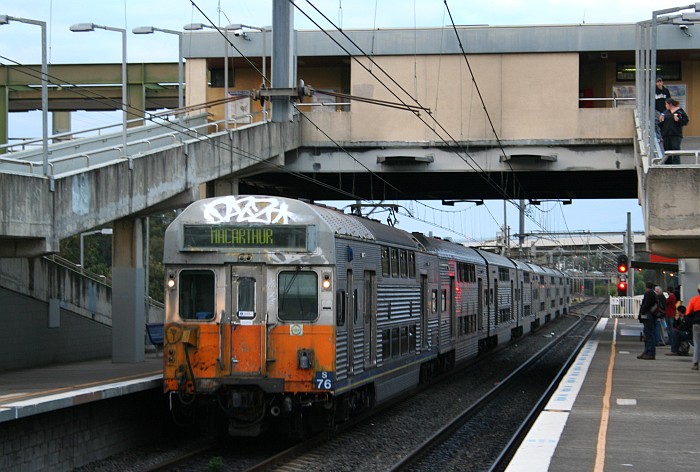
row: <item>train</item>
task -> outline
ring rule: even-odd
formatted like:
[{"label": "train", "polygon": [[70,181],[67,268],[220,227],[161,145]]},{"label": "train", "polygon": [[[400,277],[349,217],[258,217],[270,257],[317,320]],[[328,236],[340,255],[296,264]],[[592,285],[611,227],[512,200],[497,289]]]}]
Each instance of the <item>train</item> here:
[{"label": "train", "polygon": [[178,215],[165,231],[163,260],[165,268],[164,389],[172,409],[191,418],[209,414],[233,436],[258,436],[269,430],[295,436],[327,428],[408,391],[437,374],[540,328],[545,323],[569,311],[572,287],[566,273],[420,233],[410,233],[375,220],[294,199],[275,196],[247,195],[207,198],[191,204]]}]

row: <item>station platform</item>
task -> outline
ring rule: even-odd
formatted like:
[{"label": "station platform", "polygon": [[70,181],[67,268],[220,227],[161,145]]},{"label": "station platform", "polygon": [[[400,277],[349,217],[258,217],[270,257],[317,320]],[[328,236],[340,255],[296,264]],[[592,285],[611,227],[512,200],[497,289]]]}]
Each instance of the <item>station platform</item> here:
[{"label": "station platform", "polygon": [[587,343],[521,445],[506,470],[511,472],[555,471],[618,472],[671,470],[675,472],[700,470],[700,437],[697,432],[700,419],[700,372],[692,370],[692,347],[689,356],[666,356],[671,346],[656,347],[656,360],[636,359],[645,347],[639,337],[643,326],[634,318],[601,318],[593,336]]},{"label": "station platform", "polygon": [[162,382],[163,358],[152,352],[146,354],[144,362],[132,363],[115,363],[110,359],[104,359],[73,363],[53,365],[46,367],[0,372],[0,423],[65,408],[155,388],[161,388]]}]

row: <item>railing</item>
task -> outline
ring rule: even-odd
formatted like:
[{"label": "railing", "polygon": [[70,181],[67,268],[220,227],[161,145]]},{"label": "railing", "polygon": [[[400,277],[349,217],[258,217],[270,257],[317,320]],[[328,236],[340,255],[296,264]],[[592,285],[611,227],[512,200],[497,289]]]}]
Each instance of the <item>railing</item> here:
[{"label": "railing", "polygon": [[643,296],[639,295],[638,296],[614,297],[610,297],[609,313],[611,318],[636,318],[638,315]]},{"label": "railing", "polygon": [[[650,161],[652,166],[669,165],[700,165],[700,150],[678,150],[676,151],[665,151],[660,157],[654,158]],[[679,156],[679,164],[672,164],[666,161],[672,156]]]},{"label": "railing", "polygon": [[636,103],[636,97],[611,97],[609,98],[606,97],[602,98],[579,98],[579,102],[612,102],[612,108],[618,108],[618,102],[627,102],[623,105],[634,106]]}]

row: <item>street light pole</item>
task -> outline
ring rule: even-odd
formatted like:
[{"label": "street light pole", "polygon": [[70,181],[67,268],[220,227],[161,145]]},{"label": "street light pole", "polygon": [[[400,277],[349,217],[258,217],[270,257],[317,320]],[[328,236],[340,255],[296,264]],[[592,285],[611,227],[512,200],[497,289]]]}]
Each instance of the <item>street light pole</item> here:
[{"label": "street light pole", "polygon": [[183,48],[183,34],[181,31],[159,28],[151,26],[144,26],[131,29],[133,34],[151,34],[157,31],[170,34],[174,34],[178,36],[178,99],[179,117],[182,118],[182,116],[184,105],[184,79],[183,56],[182,50]]},{"label": "street light pole", "polygon": [[[95,30],[93,29],[102,29],[110,31],[120,32],[122,35],[122,93],[123,129],[122,135],[123,141],[123,150],[124,158],[128,158],[127,145],[127,111],[128,107],[127,96],[127,50],[126,29],[106,26],[92,23],[80,23],[70,26],[70,31],[75,32],[90,32]],[[129,161],[129,168],[132,169],[133,162]]]},{"label": "street light pole", "polygon": [[16,21],[28,24],[37,25],[41,27],[41,39],[42,43],[41,48],[42,59],[41,70],[41,91],[42,113],[42,146],[43,174],[45,177],[49,175],[48,162],[48,74],[47,55],[46,22],[6,15],[0,15],[0,25],[7,24],[11,21]]},{"label": "street light pole", "polygon": [[84,237],[97,234],[109,235],[113,234],[113,230],[110,228],[103,228],[103,229],[86,232],[80,234],[80,264],[81,270],[84,270]]}]

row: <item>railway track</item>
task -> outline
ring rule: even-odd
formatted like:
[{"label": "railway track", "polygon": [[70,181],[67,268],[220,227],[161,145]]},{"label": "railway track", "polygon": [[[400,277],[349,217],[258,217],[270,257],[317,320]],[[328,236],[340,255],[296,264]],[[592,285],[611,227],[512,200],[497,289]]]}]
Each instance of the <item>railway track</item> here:
[{"label": "railway track", "polygon": [[[463,371],[451,371],[443,381],[432,383],[422,389],[315,437],[296,443],[266,436],[261,438],[228,438],[223,442],[209,441],[172,451],[161,460],[150,459],[131,470],[161,471],[244,471],[280,470],[309,472],[331,470],[453,470],[497,470],[505,464],[529,428],[528,424],[548,396],[545,392],[556,374],[575,357],[571,352],[587,338],[587,329],[575,327],[583,324],[591,328],[606,305],[589,304],[577,305],[570,315],[563,316],[546,324],[535,333],[520,339],[505,348],[478,357]],[[564,340],[568,340],[566,363],[562,357],[546,361],[547,353]],[[460,428],[472,433],[460,436],[457,417],[470,417],[471,425]],[[518,414],[501,406],[512,403],[511,398],[519,398]],[[525,383],[516,384],[517,371],[528,379]],[[451,435],[445,432],[450,429],[454,431]],[[543,378],[545,370],[549,380]]]},{"label": "railway track", "polygon": [[[591,313],[587,324],[584,317],[553,342],[542,349],[490,391],[409,453],[392,467],[390,471],[419,470],[431,470],[433,464],[440,464],[442,470],[480,470],[503,471],[527,432],[540,412],[575,359],[581,348],[590,336],[600,315]],[[498,447],[502,448],[493,461],[487,459],[494,455],[483,455],[483,451],[494,451]],[[514,404],[513,398],[518,398],[517,405],[504,411],[504,405]],[[509,437],[507,431],[514,431],[502,447],[502,442],[497,440]],[[523,406],[532,404],[532,399],[537,399],[529,410]],[[474,450],[479,450],[480,457],[475,458]],[[464,444],[469,444],[469,451],[465,451]],[[490,434],[497,430],[501,431],[499,435]],[[565,363],[561,363],[562,356],[566,356]]]}]

